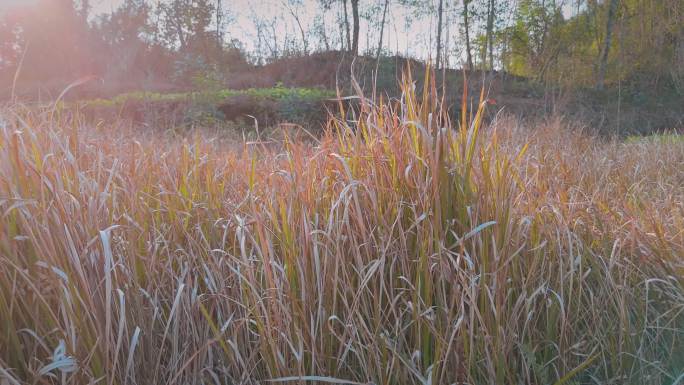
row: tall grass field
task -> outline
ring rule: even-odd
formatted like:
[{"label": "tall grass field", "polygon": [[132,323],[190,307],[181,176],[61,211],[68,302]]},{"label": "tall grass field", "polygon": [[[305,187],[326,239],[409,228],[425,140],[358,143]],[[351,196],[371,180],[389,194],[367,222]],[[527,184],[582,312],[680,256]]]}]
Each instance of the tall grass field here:
[{"label": "tall grass field", "polygon": [[0,128],[0,384],[383,384],[668,384],[684,384],[684,141],[601,140],[567,128],[563,120],[549,120],[532,127],[502,115],[484,125],[485,100],[460,106],[459,119],[448,113],[433,85],[417,91],[405,78],[401,100],[361,100],[357,109],[332,116],[321,138],[301,140],[291,136],[276,144],[262,140],[235,144],[201,131],[176,136],[115,123],[95,124],[61,108],[5,107]]}]

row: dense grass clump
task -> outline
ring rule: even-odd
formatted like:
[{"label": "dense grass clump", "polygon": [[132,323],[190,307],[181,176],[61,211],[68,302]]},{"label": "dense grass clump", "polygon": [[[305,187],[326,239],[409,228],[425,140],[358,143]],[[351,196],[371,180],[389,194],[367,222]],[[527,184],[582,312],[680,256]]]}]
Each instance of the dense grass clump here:
[{"label": "dense grass clump", "polygon": [[275,382],[393,384],[671,384],[683,380],[684,353],[684,142],[607,143],[561,129],[562,122],[553,121],[530,130],[504,118],[481,128],[483,101],[472,113],[463,105],[460,122],[451,122],[433,87],[426,86],[419,97],[406,79],[400,101],[361,101],[359,112],[343,111],[348,119],[331,119],[320,144],[287,139],[279,147],[261,142],[229,145],[198,134],[179,139],[108,126],[87,126],[76,117],[12,107],[1,112],[7,123],[0,129],[0,375],[1,384],[222,384]]}]

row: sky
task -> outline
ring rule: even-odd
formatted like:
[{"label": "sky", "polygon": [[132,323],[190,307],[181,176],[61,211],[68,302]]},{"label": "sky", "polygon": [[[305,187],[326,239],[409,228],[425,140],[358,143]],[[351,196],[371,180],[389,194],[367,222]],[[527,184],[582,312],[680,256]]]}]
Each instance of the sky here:
[{"label": "sky", "polygon": [[[0,0],[0,12],[4,11],[6,9],[13,7],[17,5],[22,5],[36,0]],[[110,0],[118,2],[120,0]],[[100,0],[103,1],[111,1],[109,0]]]}]

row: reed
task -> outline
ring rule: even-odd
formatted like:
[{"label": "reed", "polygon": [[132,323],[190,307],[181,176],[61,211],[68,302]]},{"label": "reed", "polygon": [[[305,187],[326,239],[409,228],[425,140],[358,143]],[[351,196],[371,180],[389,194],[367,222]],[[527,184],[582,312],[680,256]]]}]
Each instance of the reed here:
[{"label": "reed", "polygon": [[173,137],[160,133],[142,133],[120,125],[91,125],[73,114],[11,106],[1,112],[7,121],[0,133],[0,384],[232,384],[236,383],[487,384],[674,384],[681,380],[684,360],[684,146],[681,142],[605,142],[564,128],[563,120],[550,120],[531,128],[504,116],[484,126],[485,96],[471,108],[464,102],[458,121],[452,121],[429,76],[421,93],[406,76],[400,100],[362,100],[358,109],[328,120],[327,133],[315,145],[288,137],[277,147],[259,143],[227,144],[202,134]]}]

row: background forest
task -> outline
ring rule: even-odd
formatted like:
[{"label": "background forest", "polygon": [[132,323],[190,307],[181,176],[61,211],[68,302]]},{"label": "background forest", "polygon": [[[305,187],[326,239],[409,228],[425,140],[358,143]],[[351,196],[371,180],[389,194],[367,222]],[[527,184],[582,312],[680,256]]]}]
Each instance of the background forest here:
[{"label": "background forest", "polygon": [[[396,97],[398,77],[410,59],[414,60],[415,77],[420,81],[423,62],[443,70],[456,90],[462,77],[456,70],[465,69],[488,75],[485,85],[501,104],[517,115],[562,113],[613,134],[616,130],[645,133],[673,129],[682,126],[684,98],[684,7],[681,0],[463,0],[274,0],[246,3],[217,0],[170,0],[166,1],[120,0],[114,3],[89,0],[34,0],[10,3],[0,9],[0,94],[4,99],[51,100],[76,81],[84,84],[68,94],[75,99],[109,98],[143,91],[159,93],[281,87],[333,90],[341,87],[343,93],[353,93],[350,75],[351,61],[364,89],[376,88]],[[212,109],[231,116],[221,97],[212,98]],[[251,98],[244,102],[271,113],[272,107]],[[293,114],[273,113],[263,115],[286,121]],[[239,112],[246,109],[239,106],[230,108]],[[311,118],[299,115],[300,122]]]},{"label": "background forest", "polygon": [[[289,57],[334,50],[369,56],[404,54],[403,47],[394,47],[388,35],[397,31],[396,25],[404,24],[408,32],[429,34],[431,60],[439,67],[500,70],[539,81],[578,86],[598,86],[629,80],[672,83],[681,89],[684,57],[684,18],[681,0],[521,0],[517,1],[483,0],[456,1],[440,0],[325,0],[321,1],[283,0],[262,7],[278,6],[281,10],[271,18],[249,15],[257,36],[227,33],[240,10],[231,8],[231,3],[211,0],[176,0],[164,1],[126,0],[110,13],[94,11],[92,0],[34,0],[19,6],[7,6],[0,20],[0,67],[5,77],[13,75],[24,55],[24,69],[31,80],[41,82],[72,79],[89,73],[109,80],[125,76],[129,81],[132,69],[142,79],[185,81],[198,74],[224,76],[246,64],[258,65]],[[234,35],[244,39],[256,39],[248,52]],[[425,20],[429,21],[430,30],[425,31]],[[277,32],[274,24],[282,21]]]}]

